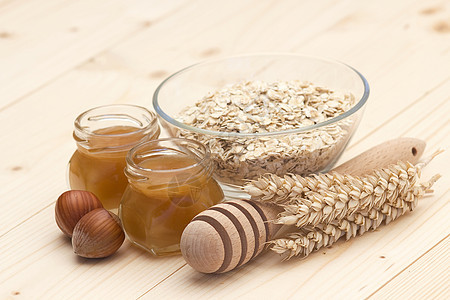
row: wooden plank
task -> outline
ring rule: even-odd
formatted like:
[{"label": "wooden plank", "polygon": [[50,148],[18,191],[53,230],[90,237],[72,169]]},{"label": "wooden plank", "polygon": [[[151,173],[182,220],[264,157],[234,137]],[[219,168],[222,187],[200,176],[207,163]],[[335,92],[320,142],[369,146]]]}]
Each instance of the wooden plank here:
[{"label": "wooden plank", "polygon": [[[449,124],[450,103],[448,95],[450,88],[450,78],[440,84],[424,92],[423,94],[411,99],[410,103],[403,109],[397,105],[394,112],[390,112],[388,116],[383,115],[376,118],[370,118],[370,111],[366,111],[361,124],[349,146],[346,149],[338,163],[343,162],[358,154],[360,147],[368,148],[386,139],[387,132],[391,138],[403,136],[407,136],[419,138],[425,140],[427,144],[426,152],[430,153],[438,147],[445,148],[449,142],[445,139],[438,140],[441,145],[432,142],[432,133],[437,131],[442,132],[444,136],[449,133]],[[378,124],[370,128],[367,124],[372,124],[378,120]]]},{"label": "wooden plank", "polygon": [[149,288],[155,285],[186,263],[180,256],[164,257],[153,257],[144,251],[132,246],[127,242],[114,255],[104,259],[84,259],[77,256],[73,253],[70,240],[61,233],[54,222],[54,208],[52,206],[45,209],[6,234],[1,238],[0,257],[0,298],[4,299],[17,293],[27,299],[79,299],[94,296],[104,299],[130,299],[137,298]]},{"label": "wooden plank", "polygon": [[183,5],[184,1],[180,0],[166,1],[127,1],[123,0],[101,1],[67,1],[51,0],[29,1],[23,0],[14,2],[0,8],[0,80],[1,108],[27,95],[67,71],[84,62],[108,48],[140,31],[144,30],[152,24]]},{"label": "wooden plank", "polygon": [[[409,46],[404,37],[396,41],[402,32],[398,32],[395,37],[386,36],[386,31],[392,31],[391,23],[397,24],[396,20],[403,15],[406,7],[412,6],[416,9],[419,3],[390,3],[389,9],[380,11],[375,4],[357,2],[349,5],[340,1],[328,2],[306,1],[302,3],[295,1],[283,1],[275,6],[263,1],[259,5],[243,4],[239,5],[233,1],[217,4],[215,13],[208,15],[198,11],[197,7],[208,7],[207,3],[200,2],[179,12],[176,18],[189,26],[181,27],[169,22],[161,23],[135,36],[126,42],[114,47],[113,51],[129,58],[128,67],[133,70],[147,72],[152,68],[168,74],[180,68],[207,58],[236,54],[243,52],[286,51],[333,58],[344,61],[358,68],[368,67],[360,70],[365,74],[371,68],[380,69],[380,65],[367,61],[370,57],[354,54],[384,44],[372,39],[374,35],[387,43],[394,40],[403,46],[403,50]],[[173,60],[171,56],[162,55],[156,63],[149,61],[147,57],[159,56],[164,52],[161,48],[153,47],[144,41],[156,41],[157,35],[160,31],[172,33],[159,40],[169,49],[177,49],[180,43],[186,51],[182,53],[176,51],[177,61]],[[388,52],[389,48],[384,47],[379,59],[396,59],[398,52]],[[385,26],[375,26],[375,21]],[[440,40],[443,45],[446,39],[442,37]],[[368,17],[373,22],[365,22]],[[201,22],[191,22],[200,18]],[[129,55],[134,50],[134,56]],[[176,63],[176,68],[170,68]]]},{"label": "wooden plank", "polygon": [[371,295],[368,299],[450,299],[450,278],[448,272],[450,268],[450,238],[447,234],[447,236],[404,270],[387,282]]}]

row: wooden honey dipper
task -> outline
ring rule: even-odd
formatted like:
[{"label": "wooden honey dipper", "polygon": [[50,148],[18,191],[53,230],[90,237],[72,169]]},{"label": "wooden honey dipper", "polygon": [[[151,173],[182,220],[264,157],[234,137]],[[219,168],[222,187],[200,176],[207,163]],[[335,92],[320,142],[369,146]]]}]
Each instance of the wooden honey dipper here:
[{"label": "wooden honey dipper", "polygon": [[[284,208],[274,204],[264,203],[248,200],[230,200],[214,206],[197,215],[187,226],[182,235],[180,245],[182,254],[187,263],[199,272],[208,273],[222,273],[227,272],[244,264],[259,254],[263,250],[265,243],[273,239],[281,226],[268,221],[275,220],[277,216]],[[343,164],[333,169],[333,171],[357,176],[369,173],[376,168],[386,167],[401,160],[417,163],[425,148],[425,142],[415,138],[401,138],[385,142],[366,151]]]}]

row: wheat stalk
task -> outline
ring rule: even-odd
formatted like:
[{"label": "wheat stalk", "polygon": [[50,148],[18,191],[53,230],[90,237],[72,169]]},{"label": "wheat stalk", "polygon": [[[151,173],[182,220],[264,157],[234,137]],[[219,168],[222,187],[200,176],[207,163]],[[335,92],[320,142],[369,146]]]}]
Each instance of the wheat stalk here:
[{"label": "wheat stalk", "polygon": [[275,223],[287,225],[294,225],[298,227],[296,232],[288,234],[286,238],[277,239],[269,242],[273,251],[282,254],[286,254],[287,259],[299,255],[306,256],[313,251],[332,244],[344,235],[348,239],[364,232],[375,229],[383,223],[388,224],[393,220],[416,207],[419,199],[427,193],[440,176],[436,175],[424,183],[416,184],[421,175],[421,169],[442,151],[437,151],[428,159],[415,165],[408,162],[399,162],[386,168],[375,170],[370,175],[358,176],[345,175],[334,172],[304,177],[292,174],[281,177],[271,174],[261,177],[257,180],[249,182],[243,189],[256,201],[273,202],[283,206],[284,210],[278,217]]},{"label": "wheat stalk", "polygon": [[330,223],[320,223],[315,226],[309,225],[300,227],[297,232],[289,233],[287,237],[273,240],[269,242],[272,250],[279,254],[285,255],[285,260],[295,256],[301,256],[306,257],[312,252],[321,248],[330,246],[344,236],[347,240],[357,235],[361,235],[368,231],[377,229],[383,223],[388,224],[406,212],[413,209],[417,204],[417,200],[425,195],[440,175],[435,175],[429,181],[414,187],[412,195],[416,201],[409,202],[411,206],[395,207],[386,203],[379,208],[365,209],[357,212],[345,218],[332,220]]},{"label": "wheat stalk", "polygon": [[244,188],[251,196],[254,201],[273,202],[283,206],[285,211],[280,214],[276,223],[280,224],[293,225],[300,227],[307,225],[316,225],[320,223],[329,223],[334,220],[341,220],[359,211],[375,209],[379,209],[386,204],[396,208],[408,207],[411,211],[417,204],[417,197],[425,191],[414,184],[420,176],[421,170],[427,163],[420,163],[416,165],[406,162],[399,162],[386,168],[375,170],[372,175],[358,176],[343,175],[335,172],[304,177],[292,174],[284,176],[283,178],[270,174],[249,183]]},{"label": "wheat stalk", "polygon": [[[381,192],[389,188],[394,190],[394,186],[403,187],[410,183],[414,184],[417,174],[421,167],[421,163],[415,166],[410,163],[399,162],[397,165],[393,165],[388,168],[379,170],[375,170],[373,175],[361,177],[354,177],[350,175],[345,175],[334,172],[303,177],[299,175],[289,174],[282,177],[272,174],[265,175],[254,181],[250,181],[244,188],[253,200],[262,201],[268,201],[280,204],[284,204],[294,198],[299,197],[303,197],[310,192],[318,192],[322,191],[325,196],[329,193],[333,194],[339,193],[342,201],[348,201],[349,196],[356,199],[374,192]],[[380,187],[375,191],[376,186]]]}]

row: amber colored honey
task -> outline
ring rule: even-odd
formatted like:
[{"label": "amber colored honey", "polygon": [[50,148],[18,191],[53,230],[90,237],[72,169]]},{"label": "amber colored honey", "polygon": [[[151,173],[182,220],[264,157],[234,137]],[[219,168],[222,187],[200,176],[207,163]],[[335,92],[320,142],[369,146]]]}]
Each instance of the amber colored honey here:
[{"label": "amber colored honey", "polygon": [[147,181],[140,182],[131,180],[124,194],[120,208],[120,215],[125,232],[131,241],[156,255],[179,254],[179,245],[182,233],[184,229],[194,216],[213,205],[219,203],[224,197],[222,190],[216,181],[205,171],[199,172],[192,170],[178,170],[196,163],[195,159],[186,155],[156,155],[143,161],[138,165],[147,169],[158,170],[164,170],[168,172],[155,172],[147,177]]},{"label": "amber colored honey", "polygon": [[[124,172],[126,164],[125,158],[130,147],[138,142],[143,138],[142,135],[131,134],[127,135],[140,129],[139,128],[130,126],[113,126],[94,131],[89,140],[89,150],[79,147],[70,160],[69,171],[69,181],[71,189],[78,189],[91,191],[98,197],[106,209],[117,209],[124,191],[128,182]],[[111,148],[113,144],[118,150],[111,149],[103,150],[107,147]],[[129,147],[120,148],[121,145],[129,145]]]}]

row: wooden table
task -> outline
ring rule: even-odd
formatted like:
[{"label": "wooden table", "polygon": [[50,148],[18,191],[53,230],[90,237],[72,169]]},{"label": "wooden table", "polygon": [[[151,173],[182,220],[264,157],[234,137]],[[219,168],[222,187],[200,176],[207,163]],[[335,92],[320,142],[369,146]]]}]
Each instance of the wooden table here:
[{"label": "wooden table", "polygon": [[433,160],[423,172],[424,180],[439,172],[443,176],[435,185],[433,194],[423,199],[416,210],[375,231],[315,253],[303,260],[297,258],[283,263],[275,253],[268,252],[242,268],[219,276],[199,274],[189,267],[180,256],[156,258],[126,242],[116,254],[106,259],[84,260],[73,254],[69,240],[62,235],[54,222],[54,204],[58,195],[66,189],[66,165],[76,145],[72,138],[73,121],[80,112],[96,106],[115,103],[130,103],[151,107],[151,94],[164,78],[183,67],[207,59],[251,52],[289,52],[333,58],[350,64],[366,76],[371,86],[371,93],[365,115],[356,134],[341,159],[345,160],[380,142],[401,136],[421,138],[427,142],[426,155],[437,149],[450,147],[450,4],[448,0],[389,0],[305,1],[111,0],[107,1],[79,0],[0,0],[0,125],[2,146],[0,162],[0,299],[207,299],[211,298],[280,299],[288,298],[359,299],[365,298],[396,299],[449,299],[450,166],[448,150]]}]

